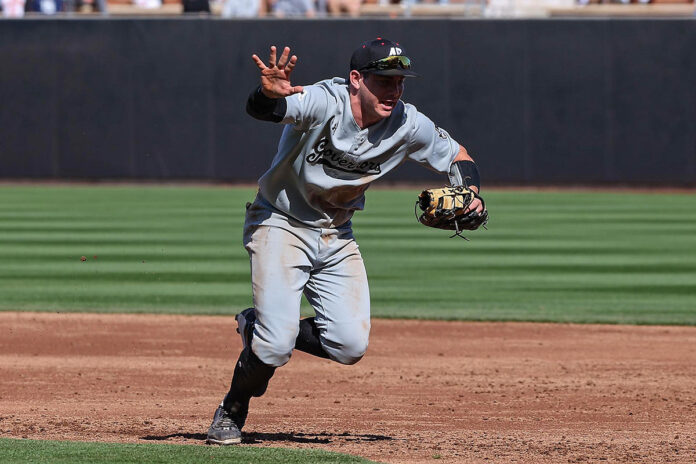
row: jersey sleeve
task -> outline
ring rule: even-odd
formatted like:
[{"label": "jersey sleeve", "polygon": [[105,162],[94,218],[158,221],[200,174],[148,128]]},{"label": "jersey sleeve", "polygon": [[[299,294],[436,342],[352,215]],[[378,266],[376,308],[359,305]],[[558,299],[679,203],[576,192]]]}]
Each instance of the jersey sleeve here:
[{"label": "jersey sleeve", "polygon": [[459,152],[459,143],[453,139],[445,130],[438,127],[426,116],[419,112],[417,112],[411,138],[408,149],[408,158],[424,165],[440,173],[447,173],[452,162]]},{"label": "jersey sleeve", "polygon": [[329,108],[332,103],[336,104],[334,97],[330,96],[326,90],[320,86],[316,85],[304,86],[303,92],[286,97],[287,108],[285,116],[281,122],[285,124],[293,124],[297,130],[305,131],[323,122],[327,116]]}]

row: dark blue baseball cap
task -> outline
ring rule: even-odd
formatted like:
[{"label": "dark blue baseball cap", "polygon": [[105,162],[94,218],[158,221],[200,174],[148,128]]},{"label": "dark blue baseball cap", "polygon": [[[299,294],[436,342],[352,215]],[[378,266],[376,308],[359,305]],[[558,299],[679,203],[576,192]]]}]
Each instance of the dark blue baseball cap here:
[{"label": "dark blue baseball cap", "polygon": [[350,69],[362,72],[383,75],[389,75],[411,77],[416,77],[419,75],[411,70],[411,60],[404,53],[404,49],[399,43],[383,38],[378,37],[374,40],[363,42],[360,47],[353,52],[350,63]]}]

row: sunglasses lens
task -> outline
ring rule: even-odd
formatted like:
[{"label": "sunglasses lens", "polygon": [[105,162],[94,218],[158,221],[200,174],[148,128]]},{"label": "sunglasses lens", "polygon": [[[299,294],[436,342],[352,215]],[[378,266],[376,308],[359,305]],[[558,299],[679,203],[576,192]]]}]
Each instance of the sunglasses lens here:
[{"label": "sunglasses lens", "polygon": [[365,68],[370,69],[383,70],[398,69],[398,68],[405,69],[411,69],[411,63],[409,58],[404,56],[389,56],[391,57],[384,58],[371,63]]},{"label": "sunglasses lens", "polygon": [[410,67],[410,61],[407,57],[401,56],[391,56],[393,57],[388,57],[378,62],[381,66],[379,66],[383,69],[394,69],[398,68],[409,69]]},{"label": "sunglasses lens", "polygon": [[411,65],[410,59],[407,57],[402,57],[404,56],[400,57],[399,56],[399,61],[404,69],[410,69]]}]

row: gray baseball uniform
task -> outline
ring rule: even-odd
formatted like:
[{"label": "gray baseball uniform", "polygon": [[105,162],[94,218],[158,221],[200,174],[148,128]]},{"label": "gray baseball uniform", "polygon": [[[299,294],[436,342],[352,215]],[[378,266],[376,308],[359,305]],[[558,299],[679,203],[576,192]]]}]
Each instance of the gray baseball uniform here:
[{"label": "gray baseball uniform", "polygon": [[362,357],[367,347],[370,326],[369,289],[363,261],[353,236],[350,221],[354,211],[363,209],[365,201],[364,193],[372,182],[410,159],[446,175],[459,150],[459,144],[412,105],[399,101],[390,116],[364,129],[360,129],[351,110],[348,88],[343,78],[332,78],[304,88],[304,92],[286,97],[287,110],[282,123],[286,124],[271,168],[259,179],[259,192],[254,202],[247,210],[244,232],[244,244],[250,256],[256,321],[252,348],[257,357],[269,366],[281,366],[289,360],[297,336],[301,296],[303,292],[315,311],[322,346],[333,360],[346,364],[355,363]]}]

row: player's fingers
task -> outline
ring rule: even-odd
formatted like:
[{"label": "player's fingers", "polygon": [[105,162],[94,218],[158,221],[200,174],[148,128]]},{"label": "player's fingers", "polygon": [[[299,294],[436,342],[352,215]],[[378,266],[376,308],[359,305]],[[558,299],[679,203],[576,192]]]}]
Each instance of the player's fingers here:
[{"label": "player's fingers", "polygon": [[477,198],[475,198],[468,207],[465,212],[471,212],[475,211],[479,213],[483,212],[483,205],[481,201]]},{"label": "player's fingers", "polygon": [[297,61],[297,58],[294,54],[290,59],[285,68],[286,70],[286,74],[288,75],[291,73],[295,66]]},{"label": "player's fingers", "polygon": [[291,88],[292,93],[294,94],[303,92],[303,86],[295,86]]},{"label": "player's fingers", "polygon": [[286,48],[285,46],[278,62],[278,68],[283,69],[288,62],[288,55],[289,57],[290,48],[286,46]]},{"label": "player's fingers", "polygon": [[273,68],[274,67],[276,66],[276,47],[271,45],[270,50],[269,63],[269,67]]},{"label": "player's fingers", "polygon": [[252,57],[253,61],[256,63],[257,67],[262,70],[267,69],[266,65],[263,62],[256,54],[253,54]]}]

